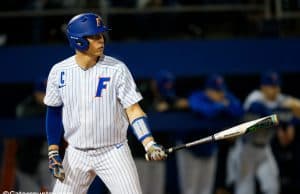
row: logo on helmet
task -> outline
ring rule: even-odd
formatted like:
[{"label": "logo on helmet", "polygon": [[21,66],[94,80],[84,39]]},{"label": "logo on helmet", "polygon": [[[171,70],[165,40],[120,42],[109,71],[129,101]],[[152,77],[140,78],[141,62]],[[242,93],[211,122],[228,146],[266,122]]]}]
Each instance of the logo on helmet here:
[{"label": "logo on helmet", "polygon": [[96,18],[96,23],[97,27],[100,27],[101,25],[101,18],[99,17]]}]

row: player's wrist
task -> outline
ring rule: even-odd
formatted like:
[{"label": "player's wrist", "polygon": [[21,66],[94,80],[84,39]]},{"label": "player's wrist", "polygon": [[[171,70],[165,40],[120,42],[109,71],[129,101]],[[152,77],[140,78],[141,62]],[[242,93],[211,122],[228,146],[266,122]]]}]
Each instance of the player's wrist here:
[{"label": "player's wrist", "polygon": [[49,150],[48,155],[49,158],[58,157],[59,157],[59,151],[57,150]]},{"label": "player's wrist", "polygon": [[49,169],[53,176],[61,181],[63,181],[65,178],[65,173],[63,168],[62,161],[59,154],[59,150],[55,149],[56,150],[49,150],[48,154],[49,160]]},{"label": "player's wrist", "polygon": [[145,144],[143,144],[144,146],[145,151],[148,152],[151,147],[157,144],[154,140],[152,140],[150,141]]},{"label": "player's wrist", "polygon": [[57,150],[58,151],[59,150],[59,146],[57,145],[51,144],[53,145],[49,145],[48,148],[48,150],[49,152],[53,150]]},{"label": "player's wrist", "polygon": [[149,126],[147,117],[144,115],[140,117],[134,119],[131,124],[131,128],[133,129],[133,132],[138,140],[143,143],[145,140],[152,137],[151,131]]},{"label": "player's wrist", "polygon": [[154,139],[152,135],[149,136],[142,141],[140,142],[144,145],[142,146],[146,146],[149,142],[154,141]]}]

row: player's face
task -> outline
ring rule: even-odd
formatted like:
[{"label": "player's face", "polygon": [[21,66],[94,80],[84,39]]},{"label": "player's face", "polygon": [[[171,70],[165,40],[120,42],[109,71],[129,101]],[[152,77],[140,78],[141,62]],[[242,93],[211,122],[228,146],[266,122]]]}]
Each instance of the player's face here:
[{"label": "player's face", "polygon": [[225,93],[222,91],[210,89],[207,89],[206,91],[206,95],[212,100],[216,102],[220,102],[224,101],[225,97]]},{"label": "player's face", "polygon": [[87,53],[93,56],[98,57],[103,55],[104,47],[104,37],[102,33],[99,34],[90,36],[88,36],[86,37],[89,42],[89,47],[87,51]]},{"label": "player's face", "polygon": [[272,86],[266,85],[262,85],[261,88],[261,90],[267,100],[273,101],[276,100],[277,97],[280,93],[280,87],[278,86]]}]

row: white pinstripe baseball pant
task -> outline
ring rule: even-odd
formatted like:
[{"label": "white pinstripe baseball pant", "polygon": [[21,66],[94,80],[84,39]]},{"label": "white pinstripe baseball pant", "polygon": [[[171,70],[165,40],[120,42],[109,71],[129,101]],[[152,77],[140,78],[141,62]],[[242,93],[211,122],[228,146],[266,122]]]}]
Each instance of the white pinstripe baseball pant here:
[{"label": "white pinstripe baseball pant", "polygon": [[112,194],[140,194],[142,193],[135,164],[134,162],[128,145],[126,141],[122,146],[112,146],[111,147],[85,151],[76,149],[70,146],[67,149],[63,162],[63,166],[65,170],[66,176],[64,182],[57,181],[54,187],[53,193],[60,193],[58,194],[66,193],[81,194],[86,193],[95,176],[98,175],[106,185]]}]

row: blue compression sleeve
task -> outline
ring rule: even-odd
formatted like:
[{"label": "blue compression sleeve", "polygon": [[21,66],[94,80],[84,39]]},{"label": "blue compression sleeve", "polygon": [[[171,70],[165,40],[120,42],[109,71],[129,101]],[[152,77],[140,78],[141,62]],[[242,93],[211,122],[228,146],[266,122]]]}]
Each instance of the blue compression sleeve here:
[{"label": "blue compression sleeve", "polygon": [[48,106],[47,108],[46,121],[46,132],[48,143],[48,145],[53,145],[51,144],[58,145],[60,144],[60,142],[63,130],[62,121],[62,106],[58,107],[52,107]]}]

